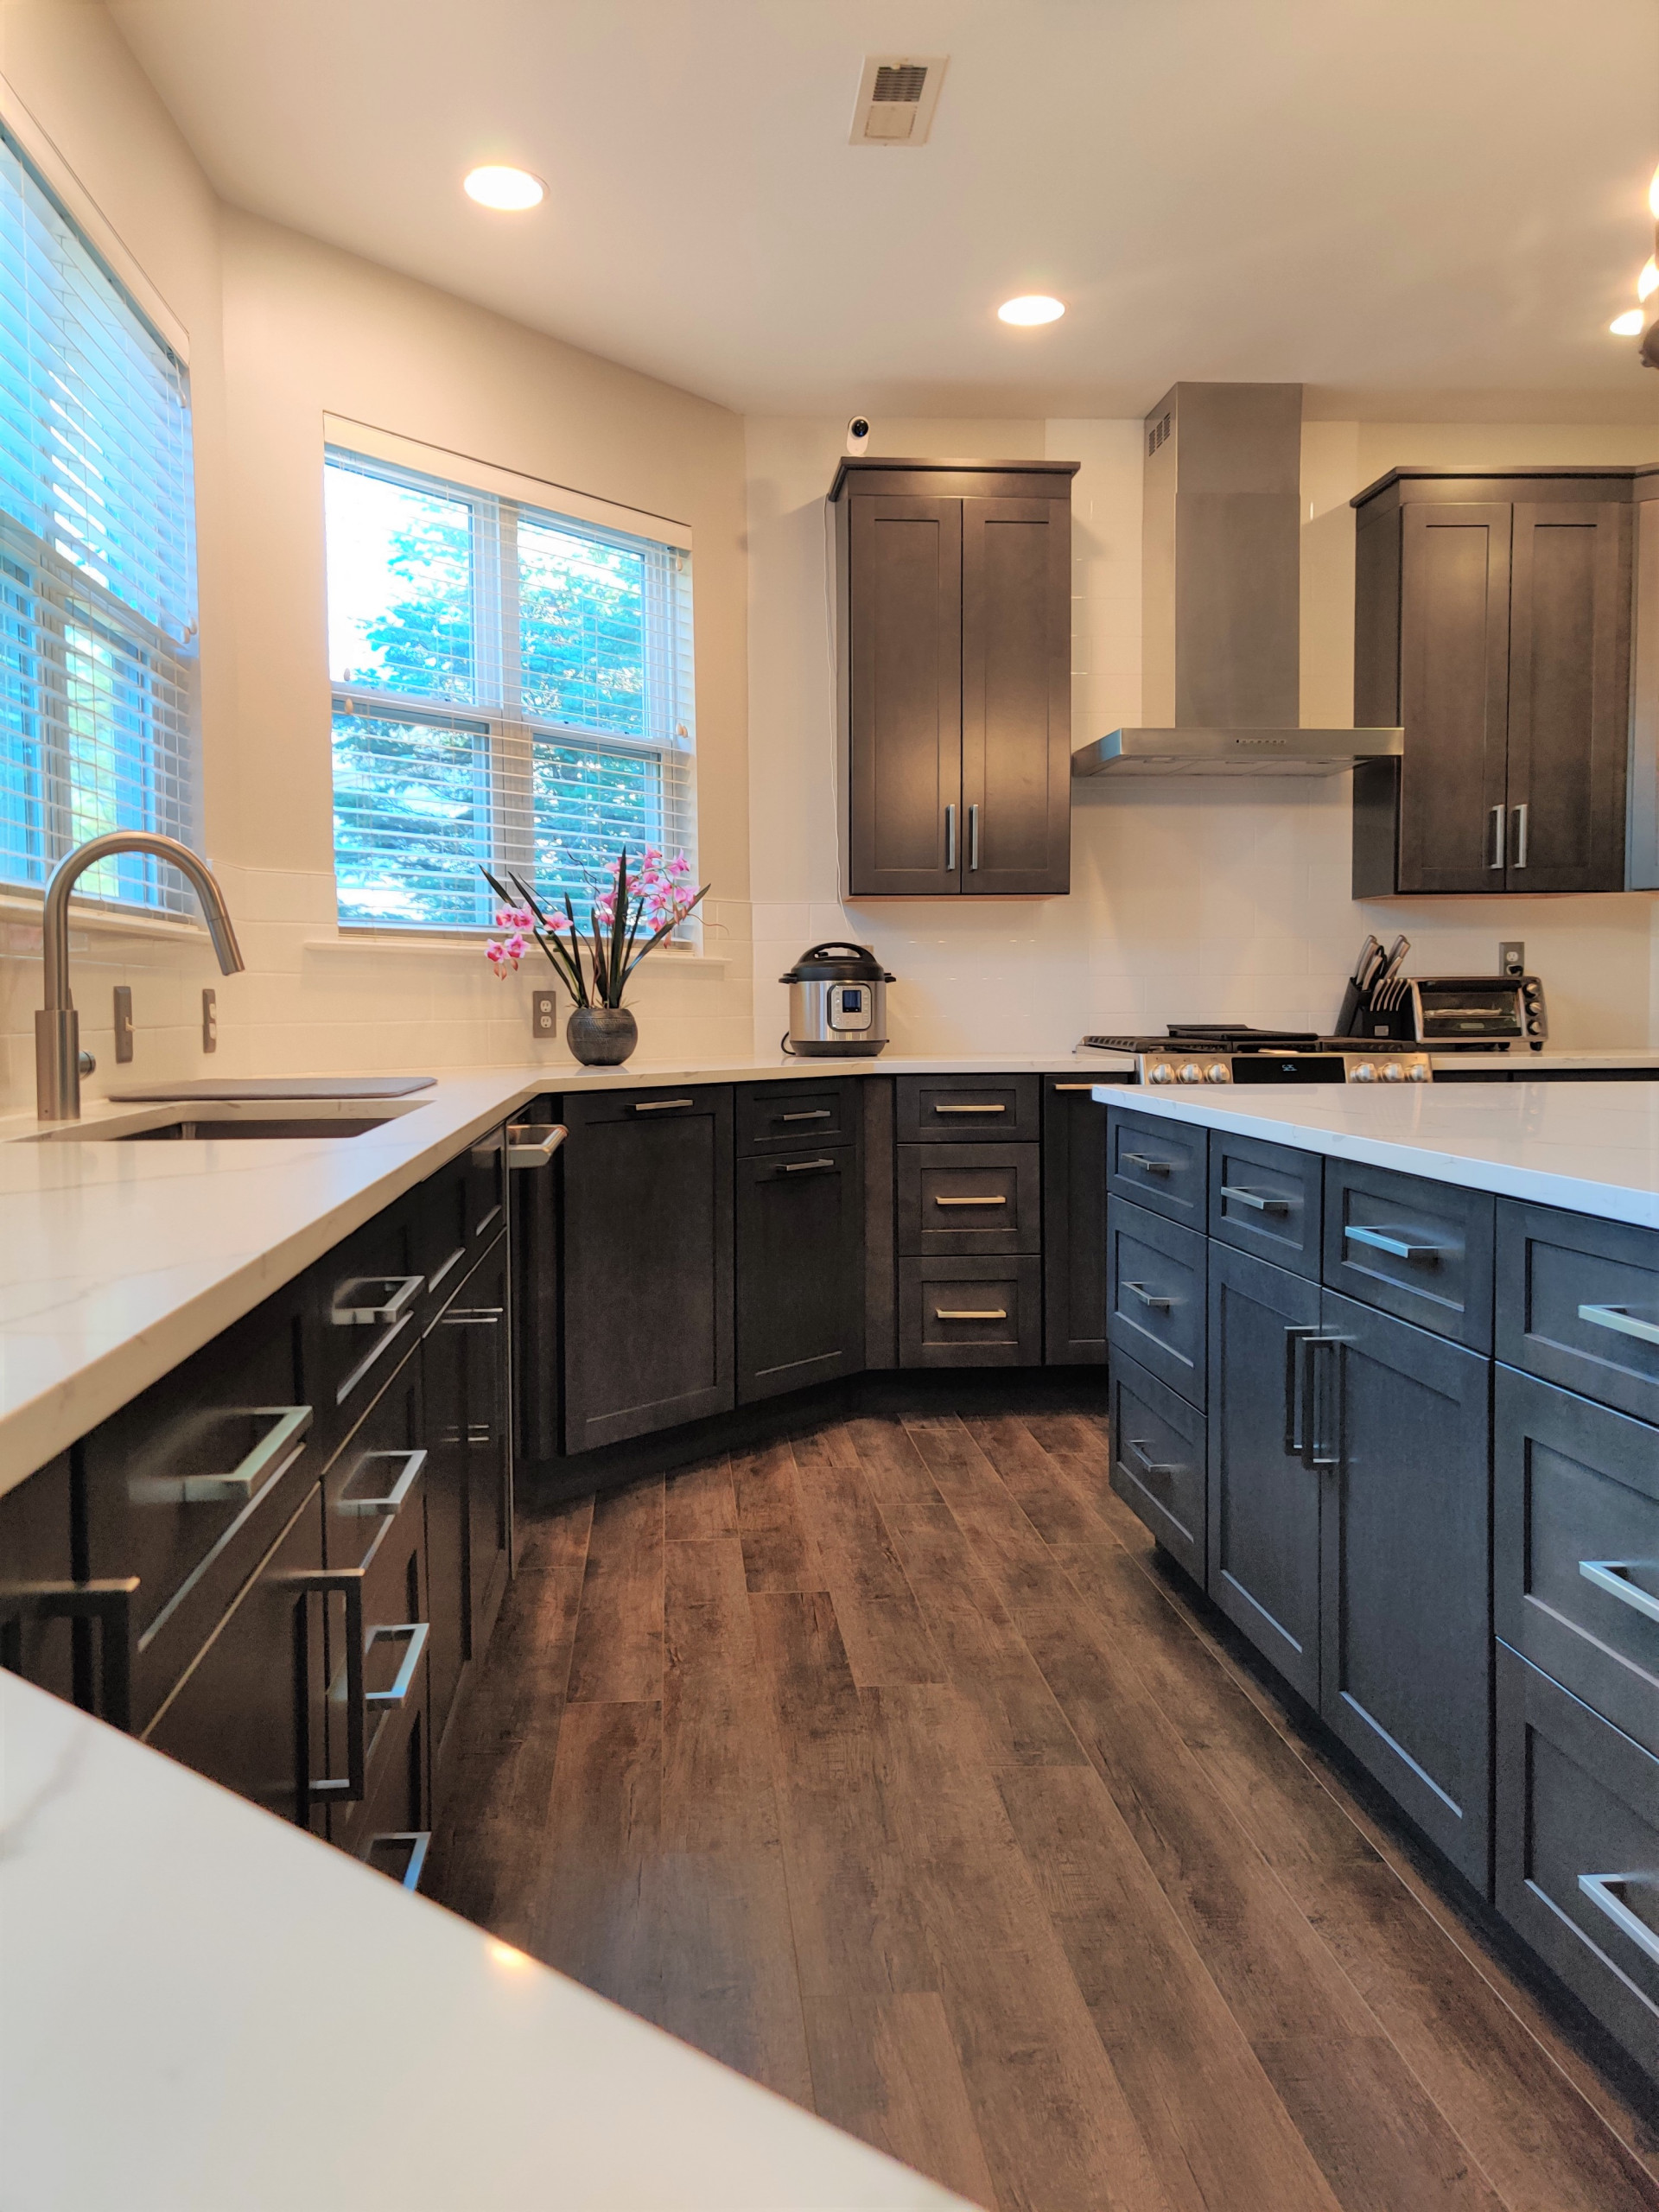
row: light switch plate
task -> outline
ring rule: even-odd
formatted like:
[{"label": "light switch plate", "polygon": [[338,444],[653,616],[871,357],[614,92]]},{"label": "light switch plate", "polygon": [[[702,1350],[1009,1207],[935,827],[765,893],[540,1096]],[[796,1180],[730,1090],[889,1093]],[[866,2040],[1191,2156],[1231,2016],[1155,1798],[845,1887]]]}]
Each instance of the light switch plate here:
[{"label": "light switch plate", "polygon": [[130,1064],[134,1055],[134,1045],[131,988],[128,986],[116,986],[113,991],[113,1022],[116,1063]]},{"label": "light switch plate", "polygon": [[537,1038],[550,1040],[557,1038],[557,992],[556,988],[538,988],[532,991],[532,1032]]},{"label": "light switch plate", "polygon": [[1521,941],[1499,941],[1499,973],[1505,976],[1519,978],[1526,974],[1524,942]]},{"label": "light switch plate", "polygon": [[218,1034],[216,1004],[216,991],[211,988],[204,988],[201,995],[201,1049],[205,1054],[216,1052]]}]

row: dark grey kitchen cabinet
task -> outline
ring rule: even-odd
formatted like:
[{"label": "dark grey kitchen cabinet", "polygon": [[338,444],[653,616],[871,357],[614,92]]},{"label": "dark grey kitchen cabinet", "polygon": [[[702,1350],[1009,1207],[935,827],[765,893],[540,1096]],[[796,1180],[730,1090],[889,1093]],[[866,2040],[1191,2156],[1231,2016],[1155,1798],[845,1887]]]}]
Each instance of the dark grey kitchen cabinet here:
[{"label": "dark grey kitchen cabinet", "polygon": [[737,1402],[743,1404],[855,1371],[862,1366],[864,1322],[863,1185],[859,1147],[845,1143],[739,1160],[735,1173],[735,1345]]},{"label": "dark grey kitchen cabinet", "polygon": [[1395,471],[1357,497],[1356,722],[1405,728],[1403,759],[1363,764],[1355,777],[1353,894],[1613,891],[1624,887],[1631,583],[1631,470]]},{"label": "dark grey kitchen cabinet", "polygon": [[562,1115],[570,1134],[556,1160],[563,1192],[563,1449],[568,1455],[731,1408],[734,1402],[732,1090],[728,1084],[595,1093],[568,1096]]},{"label": "dark grey kitchen cabinet", "polygon": [[1312,1458],[1307,1339],[1319,1332],[1321,1294],[1317,1283],[1219,1243],[1211,1243],[1209,1258],[1208,1590],[1214,1601],[1312,1705],[1319,1702],[1321,1529],[1325,1478]]},{"label": "dark grey kitchen cabinet", "polygon": [[[85,1634],[77,1628],[74,1609],[86,1603],[76,1589],[70,1456],[64,1454],[0,1498],[0,1666],[68,1700],[75,1697],[78,1647],[81,1647],[80,1671],[86,1671]],[[113,1592],[106,1601],[111,1635],[128,1641],[127,1599]],[[124,1668],[118,1659],[118,1692]]]},{"label": "dark grey kitchen cabinet", "polygon": [[1106,1111],[1092,1098],[1092,1084],[1070,1077],[1048,1077],[1043,1082],[1042,1133],[1044,1312],[1044,1360],[1049,1366],[1106,1363]]},{"label": "dark grey kitchen cabinet", "polygon": [[467,1656],[480,1656],[494,1624],[511,1570],[512,1532],[510,1275],[507,1239],[499,1236],[473,1269],[436,1325],[462,1344],[461,1434],[463,1441]]},{"label": "dark grey kitchen cabinet", "polygon": [[947,463],[864,456],[843,460],[829,495],[836,512],[842,690],[841,737],[848,802],[846,877],[848,895],[1058,895],[1069,890],[1071,742],[1071,462]]}]

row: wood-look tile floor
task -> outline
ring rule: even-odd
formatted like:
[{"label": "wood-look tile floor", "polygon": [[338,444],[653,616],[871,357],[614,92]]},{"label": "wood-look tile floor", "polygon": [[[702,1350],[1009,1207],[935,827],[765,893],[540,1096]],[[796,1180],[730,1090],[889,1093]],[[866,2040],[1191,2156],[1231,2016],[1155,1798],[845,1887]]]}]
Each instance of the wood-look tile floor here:
[{"label": "wood-look tile floor", "polygon": [[428,1891],[468,1917],[769,2086],[1000,2212],[1617,2212],[1659,2206],[1659,2143],[1581,2061],[1327,1765],[1319,1742],[1242,1663],[1209,1611],[1108,1491],[1103,1424],[1091,1414],[853,1419],[527,1520],[514,1582],[468,1714],[452,1813],[435,1840]]}]

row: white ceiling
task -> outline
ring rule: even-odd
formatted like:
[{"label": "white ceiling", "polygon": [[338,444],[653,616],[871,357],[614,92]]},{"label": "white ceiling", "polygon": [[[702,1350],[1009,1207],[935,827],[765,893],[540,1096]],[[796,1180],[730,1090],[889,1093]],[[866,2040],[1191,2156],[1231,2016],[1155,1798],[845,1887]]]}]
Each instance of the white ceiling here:
[{"label": "white ceiling", "polygon": [[[225,199],[746,411],[1047,415],[1141,413],[1178,377],[1302,380],[1312,413],[1376,417],[1659,420],[1659,379],[1606,333],[1653,241],[1645,188],[1659,153],[1659,6],[1655,0],[111,0],[112,15]],[[931,143],[919,151],[854,148],[846,142],[863,54],[906,51],[950,56]],[[490,214],[461,195],[461,175],[480,160],[514,161],[547,178],[549,200],[531,215]],[[1049,329],[1013,332],[993,319],[1001,298],[1036,289],[1058,293],[1071,312]]]}]

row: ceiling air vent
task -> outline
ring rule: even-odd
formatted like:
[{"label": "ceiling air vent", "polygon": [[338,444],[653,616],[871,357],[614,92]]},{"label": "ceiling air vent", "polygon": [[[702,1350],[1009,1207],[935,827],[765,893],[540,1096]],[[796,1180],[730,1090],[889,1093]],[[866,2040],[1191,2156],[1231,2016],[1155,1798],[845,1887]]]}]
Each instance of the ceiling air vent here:
[{"label": "ceiling air vent", "polygon": [[849,140],[855,145],[917,147],[927,142],[946,63],[946,56],[887,55],[867,56],[863,67]]}]

